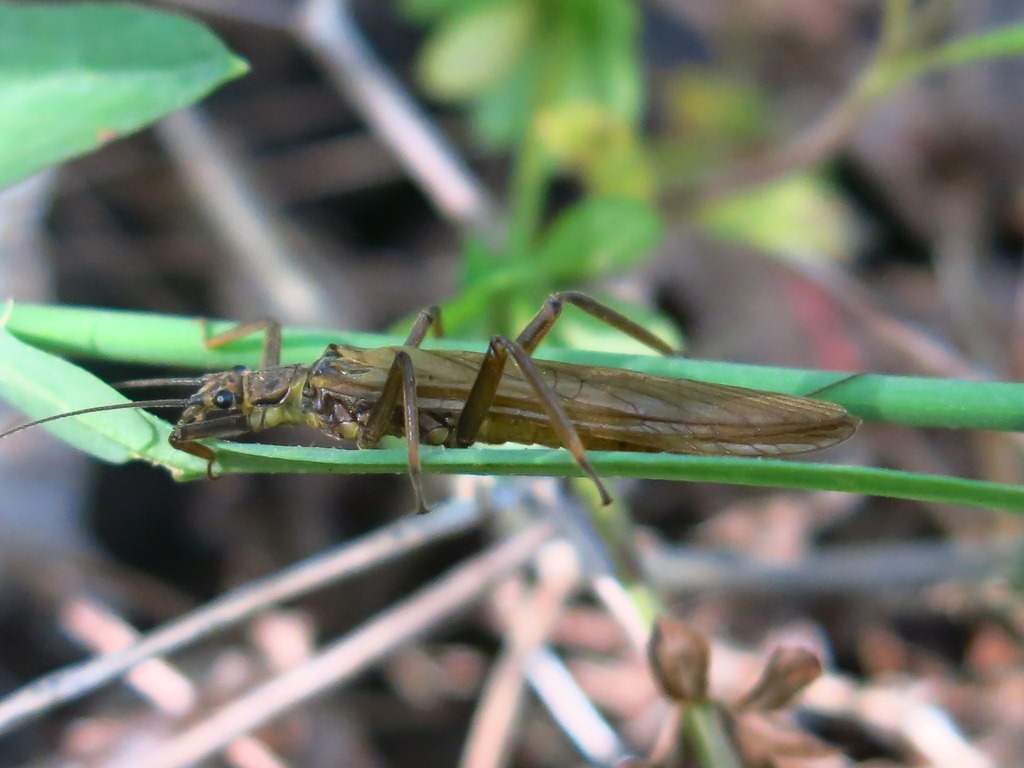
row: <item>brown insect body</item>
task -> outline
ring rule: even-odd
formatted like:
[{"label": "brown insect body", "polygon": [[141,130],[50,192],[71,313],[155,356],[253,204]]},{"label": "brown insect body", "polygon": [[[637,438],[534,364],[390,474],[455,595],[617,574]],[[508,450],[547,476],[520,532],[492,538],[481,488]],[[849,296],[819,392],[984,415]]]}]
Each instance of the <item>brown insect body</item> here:
[{"label": "brown insect body", "polygon": [[[553,392],[587,449],[690,454],[759,456],[792,454],[829,447],[850,437],[859,422],[833,403],[685,379],[658,377],[620,369],[583,366],[534,359],[534,363],[547,387]],[[282,424],[307,424],[337,438],[354,439],[383,388],[392,362],[400,349],[409,354],[416,373],[416,402],[423,444],[455,446],[455,427],[485,355],[475,352],[427,350],[403,347],[362,348],[332,344],[312,366],[281,366],[268,369],[212,375],[200,391],[200,401],[186,410],[177,427],[179,438],[222,437],[261,431]],[[528,382],[517,368],[505,367],[497,392],[476,436],[476,442],[498,444],[511,442],[561,448],[561,442]],[[387,423],[385,435],[404,436],[404,426],[400,405]],[[212,401],[221,390],[234,393],[237,406],[227,414]]]},{"label": "brown insect body", "polygon": [[332,344],[313,365],[280,365],[281,331],[277,322],[263,321],[241,325],[205,341],[214,348],[259,331],[265,335],[260,369],[239,368],[194,379],[160,379],[126,383],[122,386],[199,385],[190,398],[99,406],[45,418],[0,435],[72,415],[134,407],[185,407],[169,438],[172,446],[206,460],[211,474],[216,452],[198,441],[259,432],[283,424],[306,424],[338,438],[354,439],[360,448],[374,448],[385,435],[404,436],[419,511],[426,512],[420,480],[419,444],[464,448],[476,442],[495,444],[510,442],[566,448],[608,504],[610,497],[587,458],[588,449],[714,455],[762,456],[792,454],[826,448],[849,438],[860,422],[838,405],[817,400],[691,380],[651,376],[631,371],[537,360],[531,356],[568,303],[665,355],[675,351],[640,325],[585,294],[570,291],[553,294],[517,338],[494,336],[486,353],[424,350],[419,346],[430,329],[441,336],[441,318],[437,306],[420,313],[403,346],[364,348]]}]

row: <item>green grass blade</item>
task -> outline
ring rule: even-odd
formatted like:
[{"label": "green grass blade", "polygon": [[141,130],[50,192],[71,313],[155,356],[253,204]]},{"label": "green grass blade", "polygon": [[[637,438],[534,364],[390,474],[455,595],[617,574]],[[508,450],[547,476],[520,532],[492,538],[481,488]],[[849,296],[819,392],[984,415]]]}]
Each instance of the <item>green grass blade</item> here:
[{"label": "green grass blade", "polygon": [[[690,456],[593,451],[587,455],[601,477],[639,478],[844,492],[967,505],[1024,513],[1024,487],[965,479],[880,469],[761,458]],[[218,453],[218,465],[227,473],[325,472],[371,474],[406,473],[407,467],[404,447],[362,451],[342,451],[337,449],[220,442],[212,443]],[[535,448],[475,448],[454,450],[421,447],[423,470],[429,473],[530,476],[583,476],[568,452]]]},{"label": "green grass blade", "polygon": [[[81,408],[129,401],[87,371],[21,342],[0,325],[0,395],[32,420]],[[142,410],[120,410],[71,418],[50,423],[44,427],[67,442],[92,455],[112,463],[121,463],[133,459],[144,459],[166,467],[178,476],[189,471],[192,475],[202,467],[202,462],[171,448],[166,442],[170,429],[167,423]]]}]

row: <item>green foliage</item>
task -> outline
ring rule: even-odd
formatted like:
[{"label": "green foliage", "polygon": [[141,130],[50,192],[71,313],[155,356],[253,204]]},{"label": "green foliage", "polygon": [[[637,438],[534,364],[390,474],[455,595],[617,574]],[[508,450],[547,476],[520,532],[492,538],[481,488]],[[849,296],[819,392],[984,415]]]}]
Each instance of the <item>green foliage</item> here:
[{"label": "green foliage", "polygon": [[828,181],[821,174],[805,173],[788,176],[763,186],[745,191],[701,207],[696,214],[697,222],[713,235],[745,244],[784,258],[814,260],[829,257],[839,258],[850,252],[854,236],[853,214]]},{"label": "green foliage", "polygon": [[541,237],[537,248],[536,259],[548,273],[550,281],[580,282],[609,275],[630,267],[655,247],[661,235],[661,221],[649,205],[637,200],[595,197],[579,202],[562,213]]},{"label": "green foliage", "polygon": [[654,181],[645,154],[638,137],[625,119],[611,110],[587,102],[578,102],[549,108],[539,113],[535,119],[536,139],[539,147],[557,168],[574,173],[580,180],[588,193],[595,195],[630,197],[642,200],[652,200],[654,196]]},{"label": "green foliage", "polygon": [[[86,407],[129,401],[83,369],[20,341],[0,325],[0,395],[32,419],[36,419]],[[63,440],[85,452],[114,464],[141,458],[166,467],[174,472],[201,469],[201,462],[170,447],[166,442],[170,431],[166,422],[140,410],[119,410],[52,422],[47,428]]]},{"label": "green foliage", "polygon": [[1013,57],[1024,55],[1024,22],[996,28],[979,34],[956,39],[931,47],[920,48],[912,46],[881,57],[872,73],[871,83],[874,90],[880,93],[889,92],[908,80],[931,72],[974,63],[996,58]]},{"label": "green foliage", "polygon": [[[662,222],[651,205],[631,198],[586,198],[568,208],[537,236],[537,241],[526,260],[503,259],[478,240],[470,240],[463,251],[463,291],[443,307],[447,333],[464,337],[478,336],[493,332],[518,333],[532,318],[550,292],[561,286],[579,286],[623,271],[647,256],[661,238]],[[553,330],[551,338],[556,344],[613,350],[624,353],[646,351],[641,345],[570,307]],[[663,316],[640,305],[601,295],[601,300],[643,324],[677,346],[682,346],[676,330]],[[392,329],[398,335],[408,327],[411,318],[406,318]],[[482,328],[481,318],[490,320],[490,328]]]},{"label": "green foliage", "polygon": [[456,100],[477,97],[506,77],[525,52],[534,21],[534,9],[531,4],[513,1],[490,4],[470,9],[445,21],[424,48],[419,64],[419,75],[426,89],[438,99]]},{"label": "green foliage", "polygon": [[[425,90],[436,98],[464,103],[482,141],[493,146],[516,146],[511,184],[508,239],[490,244],[469,237],[462,252],[462,291],[444,307],[447,328],[455,334],[517,333],[548,293],[564,287],[577,286],[632,267],[651,253],[660,235],[660,219],[653,205],[653,178],[638,131],[642,88],[636,42],[638,11],[629,0],[405,0],[401,6],[408,17],[431,26],[417,67]],[[550,183],[560,174],[577,178],[585,189],[582,199],[546,225],[542,218]],[[587,335],[604,333],[570,314],[558,334],[587,327]],[[668,327],[660,317],[655,325]]]},{"label": "green foliage", "polygon": [[[936,3],[909,3],[902,0],[890,0],[883,4],[882,39],[874,59],[867,64],[842,100],[802,137],[767,157],[780,167],[767,179],[752,173],[751,182],[724,198],[695,206],[695,223],[717,237],[737,241],[785,258],[807,258],[847,253],[851,236],[848,212],[820,174],[817,165],[831,158],[830,148],[843,137],[830,136],[837,125],[853,125],[879,102],[909,80],[937,71],[995,58],[1024,55],[1024,24],[1015,24],[940,43],[930,43],[926,38],[933,25]],[[724,168],[744,168],[756,143],[770,133],[773,116],[755,91],[712,72],[686,69],[670,81],[668,99],[674,134],[655,151],[662,182],[720,176]]]},{"label": "green foliage", "polygon": [[437,98],[469,100],[470,115],[480,137],[491,146],[517,145],[528,134],[533,116],[543,110],[566,104],[588,104],[613,112],[633,126],[640,117],[642,88],[636,44],[637,10],[628,0],[562,0],[556,3],[533,0],[468,1],[406,0],[401,7],[414,20],[434,23],[422,52],[419,69],[425,89]]},{"label": "green foliage", "polygon": [[0,148],[0,188],[49,166],[94,149],[106,142],[139,129],[163,115],[198,100],[221,83],[246,72],[246,64],[230,53],[210,32],[197,23],[169,13],[122,4],[72,4],[34,3],[0,5]]}]

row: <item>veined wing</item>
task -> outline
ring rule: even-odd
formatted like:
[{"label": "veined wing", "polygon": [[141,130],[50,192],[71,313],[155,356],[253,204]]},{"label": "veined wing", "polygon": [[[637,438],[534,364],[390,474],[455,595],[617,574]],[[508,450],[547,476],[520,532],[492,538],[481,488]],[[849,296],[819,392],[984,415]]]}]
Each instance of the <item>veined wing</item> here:
[{"label": "veined wing", "polygon": [[[852,435],[860,421],[833,403],[693,380],[652,376],[627,370],[582,366],[538,360],[534,361],[546,384],[552,389],[588,448],[724,455],[778,455],[816,450],[841,442]],[[547,420],[531,388],[513,362],[509,361],[490,414],[491,419],[509,418],[547,425]],[[479,366],[479,355],[445,352],[443,357],[475,371]]]},{"label": "veined wing", "polygon": [[[828,402],[692,380],[652,376],[632,371],[534,360],[543,380],[554,392],[588,448],[721,455],[775,455],[811,451],[839,443],[852,435],[860,421],[839,406]],[[460,413],[484,356],[474,352],[407,349],[416,370],[419,408]],[[546,415],[515,363],[509,360],[485,426],[485,433],[509,440],[557,445]],[[381,385],[395,353],[393,348],[362,350],[359,362],[375,370],[370,387]]]}]

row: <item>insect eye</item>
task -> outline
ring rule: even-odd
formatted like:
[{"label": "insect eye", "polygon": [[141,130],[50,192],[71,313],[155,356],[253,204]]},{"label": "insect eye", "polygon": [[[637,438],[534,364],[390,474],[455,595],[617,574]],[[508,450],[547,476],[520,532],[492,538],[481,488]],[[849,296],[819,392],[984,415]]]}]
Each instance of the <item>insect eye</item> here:
[{"label": "insect eye", "polygon": [[235,405],[236,399],[234,393],[229,390],[221,390],[214,395],[213,402],[216,407],[223,409],[228,409]]}]

